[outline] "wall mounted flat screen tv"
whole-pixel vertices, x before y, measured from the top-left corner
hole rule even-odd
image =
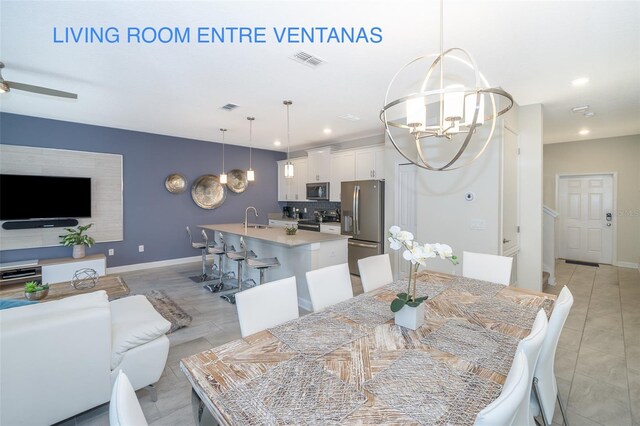
[[[91,178],[85,177],[62,177],[0,174],[0,221],[11,220],[44,219],[57,218],[86,218],[91,217]]]

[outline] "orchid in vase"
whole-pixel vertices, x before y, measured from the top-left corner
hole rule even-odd
[[[425,266],[428,259],[437,257],[450,260],[453,265],[458,264],[457,256],[454,255],[449,245],[439,243],[422,245],[414,240],[414,236],[411,232],[402,230],[397,226],[392,226],[389,230],[390,235],[388,239],[392,250],[398,250],[404,247],[403,258],[411,263],[407,292],[398,294],[391,304],[391,310],[395,313],[400,311],[405,305],[411,307],[417,307],[429,296],[416,297],[416,289],[417,273],[420,266]]]

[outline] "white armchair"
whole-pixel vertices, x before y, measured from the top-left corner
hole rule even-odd
[[[159,381],[167,359],[169,342],[165,334],[171,326],[152,306],[144,296],[133,296],[109,302],[104,290],[59,300],[0,311],[0,424],[16,426],[53,424],[109,401],[112,386],[120,370],[126,373],[136,390]]]

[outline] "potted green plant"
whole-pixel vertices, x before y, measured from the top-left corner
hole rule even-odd
[[[46,297],[49,291],[49,284],[42,284],[36,281],[30,281],[25,284],[24,290],[25,296],[28,300],[38,300]]]
[[[61,244],[64,246],[73,246],[73,258],[81,258],[85,257],[85,246],[90,247],[95,244],[95,240],[91,237],[83,234],[87,230],[92,227],[93,223],[86,225],[80,225],[75,228],[65,228],[67,234],[58,236],[61,238]]]
[[[457,257],[453,253],[451,247],[445,244],[426,244],[422,245],[414,240],[413,234],[407,231],[403,231],[397,226],[392,226],[389,230],[389,239],[391,249],[396,250],[404,248],[403,258],[411,263],[407,291],[404,293],[398,293],[392,302],[390,307],[392,312],[394,312],[396,324],[414,330],[420,327],[424,321],[424,309],[422,302],[427,300],[428,296],[423,296],[419,297],[416,295],[417,285],[417,273],[420,266],[425,266],[427,259],[438,257],[442,259],[448,259],[454,265],[458,264]]]

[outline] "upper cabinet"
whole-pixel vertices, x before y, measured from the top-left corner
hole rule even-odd
[[[286,178],[284,175],[284,170],[287,160],[281,160],[277,162],[278,166],[278,201],[306,201],[306,188],[308,169],[308,162],[307,158],[290,159],[294,167],[294,178]]]
[[[331,179],[331,148],[324,148],[322,149],[308,151],[308,165],[307,182],[311,183],[320,182],[329,182]]]
[[[384,146],[377,146],[375,147],[360,149],[355,151],[355,180],[384,179]]]
[[[347,151],[349,152],[332,153],[330,163],[332,172],[330,182],[330,201],[341,202],[341,182],[350,181],[355,180],[355,151]]]
[[[278,161],[278,201],[306,201],[306,183],[329,182],[330,201],[341,202],[341,183],[347,181],[376,179],[380,180],[384,179],[384,145],[378,145],[349,150],[333,151],[329,148],[324,148],[308,151],[308,156],[290,159],[294,166],[294,177],[289,179],[284,177],[284,167],[287,160]]]

